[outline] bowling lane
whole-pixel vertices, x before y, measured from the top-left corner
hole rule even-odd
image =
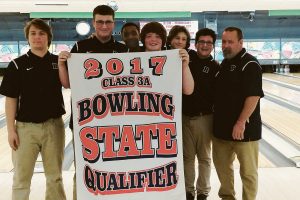
[[[289,109],[283,106],[277,104],[273,102],[266,99],[262,99],[261,102],[261,111],[262,121],[283,135],[283,136],[297,144],[300,145],[300,114],[297,112]]]
[[[263,78],[268,79],[275,80],[273,81],[278,81],[289,84],[293,85],[298,86],[300,87],[300,75],[299,73],[292,76],[287,76],[274,73],[264,73],[263,76]],[[299,78],[296,78],[297,77]]]
[[[284,87],[283,85],[279,85],[275,83],[267,81],[263,81],[263,89],[267,95],[269,94],[274,95],[280,98],[299,105],[300,107],[300,91],[297,91],[293,89]]]

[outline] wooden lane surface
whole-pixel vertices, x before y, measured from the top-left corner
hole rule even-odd
[[[268,125],[275,129],[291,140],[295,142],[296,144],[300,145],[300,114],[296,112],[272,102],[266,99],[261,99],[261,111],[262,121]]]
[[[292,89],[287,88],[283,86],[277,85],[273,83],[267,81],[263,81],[263,90],[266,92],[281,98],[295,103],[296,104],[300,105],[300,92]]]
[[[11,159],[11,148],[10,148],[7,140],[8,136],[7,132],[7,128],[5,125],[4,127],[0,129],[0,172],[8,172],[12,170],[13,168],[12,162]],[[63,115],[64,122],[69,116],[70,112],[70,90],[64,90],[63,93],[66,111],[67,111],[67,114]],[[66,131],[66,133],[70,133],[68,134],[66,134],[66,140],[65,146],[72,140],[72,136],[71,133]],[[42,160],[40,156],[39,156],[37,160],[37,162],[40,162]]]
[[[299,126],[300,118],[300,114],[296,112],[284,107],[267,100],[266,99],[262,99],[261,111],[262,119],[264,122],[277,130],[290,139],[300,145],[300,124]],[[267,81],[263,81],[263,87],[264,91],[283,99],[293,102],[296,105],[300,105],[300,92],[278,85],[272,83]],[[267,75],[270,79],[279,81],[295,85],[300,85],[300,79],[285,76],[274,74],[264,74],[264,76]]]
[[[286,83],[298,86],[300,86],[300,78],[296,78],[282,75],[277,74],[273,73],[264,73],[263,76],[265,78],[271,79],[276,81],[280,81]],[[298,76],[300,77],[300,75]]]

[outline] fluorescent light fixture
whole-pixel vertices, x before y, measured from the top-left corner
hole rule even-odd
[[[40,6],[66,6],[70,5],[66,2],[49,1],[39,1],[41,2],[36,2],[35,5]]]
[[[88,34],[90,31],[90,26],[87,22],[83,21],[79,22],[78,22],[76,26],[76,30],[78,34],[83,36]]]

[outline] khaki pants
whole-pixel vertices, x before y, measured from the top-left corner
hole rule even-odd
[[[197,156],[198,164],[198,176],[196,186],[197,194],[201,194],[208,195],[211,189],[210,183],[211,167],[211,140],[213,128],[213,115],[206,115],[202,116],[198,116],[194,117],[183,116],[183,150],[184,166],[185,182],[186,192],[193,193],[194,195],[195,189],[194,185],[195,181],[195,156]]]
[[[42,156],[46,179],[46,200],[65,200],[66,198],[62,181],[62,164],[64,152],[65,137],[64,124],[61,117],[54,119],[50,119],[42,123],[31,123],[17,122],[16,126],[20,142],[20,144],[17,150],[12,152],[12,157],[14,168],[14,173],[12,191],[12,200],[28,200],[30,191],[31,180],[33,175],[35,163],[40,152]]]
[[[219,191],[219,197],[224,200],[236,200],[235,196],[234,183],[234,172],[233,163],[236,155],[239,161],[240,165],[240,174],[242,182],[243,187],[242,198],[244,200],[255,200],[256,198],[258,186],[258,175],[257,171],[258,167],[258,141],[245,142],[241,142],[229,141],[213,138],[213,159],[216,169],[221,185]]]

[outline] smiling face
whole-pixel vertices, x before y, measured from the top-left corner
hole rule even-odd
[[[139,45],[140,35],[138,30],[135,26],[131,25],[133,26],[126,26],[122,31],[122,35],[121,33],[122,39],[125,43],[130,49],[133,48],[137,48]]]
[[[170,44],[171,42],[171,47],[174,49],[182,49],[186,48],[187,42],[187,38],[188,38],[186,34],[184,32],[180,32],[171,40]]]
[[[207,35],[208,36],[200,36],[197,41],[195,45],[196,49],[197,49],[197,53],[200,58],[205,58],[209,57],[212,51],[214,46],[213,39],[211,36]]]
[[[112,33],[114,29],[115,24],[114,23],[113,16],[111,15],[102,15],[96,14],[93,21],[93,25],[95,30],[96,37],[102,42],[105,42],[111,39]]]
[[[160,51],[162,47],[162,40],[161,38],[158,34],[154,33],[150,33],[152,32],[148,33],[147,33],[145,37],[145,51]]]
[[[31,49],[36,50],[47,50],[48,48],[48,36],[46,32],[38,28],[33,25],[31,25],[29,29],[28,36],[28,42],[30,46]]]
[[[140,39],[140,35],[138,29],[134,26],[128,26],[124,27],[124,28],[122,32],[122,39],[126,44],[126,41],[131,39],[135,39],[139,40]]]

